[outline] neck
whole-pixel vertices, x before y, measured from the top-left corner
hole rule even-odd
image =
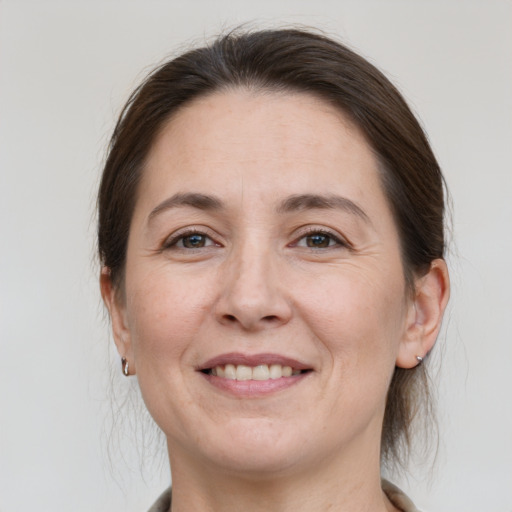
[[[296,468],[270,474],[246,474],[211,466],[206,461],[192,461],[182,457],[173,448],[170,452],[173,484],[172,512],[187,512],[191,510],[199,512],[237,512],[241,510],[250,510],[254,512],[309,512],[330,510],[334,512],[388,512],[396,510],[383,493],[381,488],[379,454],[358,454],[358,458],[347,457],[341,460],[325,458],[313,465],[309,465],[307,471]]]

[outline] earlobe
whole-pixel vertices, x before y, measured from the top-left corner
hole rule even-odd
[[[123,361],[122,366],[123,373],[127,376],[127,369],[129,366],[129,375],[135,374],[135,366],[132,347],[130,330],[129,330],[126,319],[126,308],[124,303],[119,296],[118,290],[113,286],[109,267],[103,267],[100,276],[100,287],[102,298],[110,316],[114,340],[118,351]]]
[[[404,336],[400,344],[396,362],[396,366],[403,368],[412,368],[420,364],[424,358],[434,346],[441,326],[443,315],[449,298],[450,288],[449,277],[446,262],[441,259],[437,259],[432,262],[428,272],[416,280],[414,296],[409,306]]]

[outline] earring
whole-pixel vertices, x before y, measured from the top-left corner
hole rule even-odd
[[[423,361],[423,357],[422,357],[418,355],[416,355],[416,359],[418,362],[418,367]]]
[[[129,364],[126,358],[122,357],[121,361],[122,365],[122,371],[125,376],[129,376]]]

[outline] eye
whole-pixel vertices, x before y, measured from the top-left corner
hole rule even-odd
[[[301,237],[294,245],[298,247],[304,247],[314,249],[324,249],[334,247],[344,247],[348,246],[348,244],[332,233],[320,230],[314,230]]]
[[[185,248],[195,249],[196,248],[201,248],[212,244],[211,239],[205,235],[199,233],[195,233],[190,235],[184,236],[179,239],[176,245],[181,246]]]
[[[196,231],[180,232],[168,240],[164,243],[164,249],[170,249],[174,248],[179,249],[200,249],[205,247],[217,245],[209,236],[201,232]]]

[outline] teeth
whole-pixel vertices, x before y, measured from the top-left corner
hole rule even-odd
[[[224,369],[225,378],[232,380],[236,380],[236,370],[235,366],[231,364],[227,364]],[[215,368],[218,370],[219,366]]]
[[[268,365],[261,365],[254,367],[252,370],[252,379],[255,380],[267,380],[270,378],[270,374],[269,370]]]
[[[270,366],[270,378],[273,379],[277,379],[282,377],[282,366],[280,365],[274,364]]]
[[[216,366],[209,371],[211,375],[232,380],[244,381],[249,380],[256,380],[263,381],[273,379],[273,380],[285,377],[289,377],[301,374],[301,370],[294,370],[289,366],[284,366],[276,364],[267,365],[265,364],[252,367],[245,365],[238,365],[228,364],[224,366]]]
[[[244,380],[251,380],[252,378],[252,368],[248,366],[242,365],[238,365],[236,368],[236,379],[240,381]]]

